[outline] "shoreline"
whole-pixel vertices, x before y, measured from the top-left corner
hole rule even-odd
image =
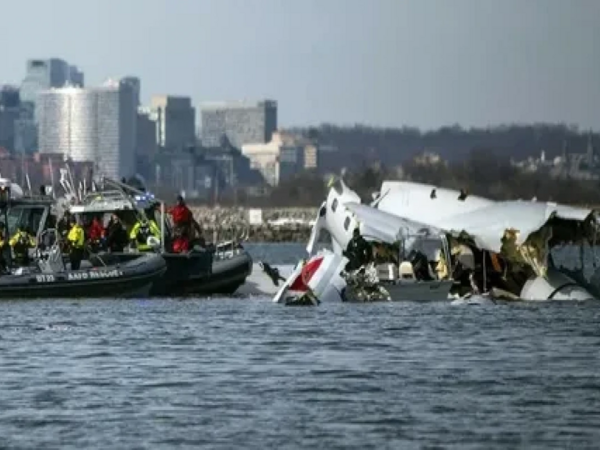
[[[206,238],[214,242],[225,241],[233,239],[259,243],[268,242],[286,242],[305,243],[309,240],[312,229],[312,223],[317,215],[318,208],[259,208],[229,207],[225,208],[217,207],[190,207],[195,218],[201,226]]]

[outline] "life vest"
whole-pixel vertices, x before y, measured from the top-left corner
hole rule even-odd
[[[30,246],[31,238],[26,232],[18,231],[16,237],[17,237],[16,241],[13,246],[13,249],[16,256],[26,255],[28,250]]]
[[[72,247],[72,248],[81,249],[84,247],[85,241],[85,234],[83,229],[80,225],[76,224],[69,230],[67,237],[68,241]]]
[[[140,224],[138,231],[137,229],[136,239],[139,244],[146,244],[149,237],[151,236],[149,224],[145,223],[147,224]]]
[[[183,205],[177,205],[171,209],[171,214],[173,221],[176,225],[181,225],[186,224],[191,222],[193,217],[191,212],[187,206]]]
[[[104,230],[101,224],[96,220],[94,220],[91,225],[89,231],[89,239],[92,241],[96,241],[101,239],[104,232]]]
[[[189,240],[182,237],[178,237],[180,238],[175,239],[173,243],[173,252],[176,253],[180,253],[189,251]]]

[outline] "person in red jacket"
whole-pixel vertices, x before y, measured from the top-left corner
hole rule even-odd
[[[98,216],[94,216],[86,232],[86,236],[88,237],[88,244],[91,250],[95,252],[99,251],[101,247],[102,239],[104,236],[104,228],[102,222]]]
[[[195,220],[191,211],[186,205],[182,196],[178,194],[177,199],[177,204],[168,211],[172,217],[175,230],[179,230],[179,236],[188,241],[188,247],[193,240],[195,242],[202,238],[202,229],[196,220]]]
[[[173,207],[168,210],[171,215],[175,226],[178,227],[186,228],[191,226],[193,220],[193,216],[191,211],[186,205],[182,196],[178,194],[177,199],[177,204]]]
[[[187,253],[190,249],[190,242],[188,238],[182,231],[180,228],[179,228],[174,231],[174,238],[172,246],[173,253]]]
[[[92,219],[88,232],[89,239],[93,241],[98,240],[102,238],[104,232],[104,228],[98,216],[96,216]]]

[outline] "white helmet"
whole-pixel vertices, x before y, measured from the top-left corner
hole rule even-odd
[[[150,247],[154,248],[158,248],[160,245],[160,240],[157,238],[153,236],[149,236],[147,239],[147,245]]]

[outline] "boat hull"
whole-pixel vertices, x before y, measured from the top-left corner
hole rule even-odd
[[[123,263],[99,267],[93,267],[75,271],[68,270],[63,272],[48,274],[43,274],[39,272],[31,272],[18,275],[5,275],[0,278],[0,299],[29,298],[122,298],[143,297],[149,295],[154,282],[162,276],[166,270],[166,265],[163,259],[156,255],[142,255],[135,260]]]
[[[428,281],[402,282],[394,284],[381,284],[389,293],[392,301],[443,301],[449,299],[451,289],[454,281],[448,280],[442,281]]]
[[[179,296],[229,294],[233,293],[241,286],[252,271],[252,259],[248,253],[242,250],[236,254],[232,254],[226,257],[217,257],[211,252],[195,252],[187,254],[164,253],[160,255],[166,264],[166,272],[153,283],[149,295],[162,297],[169,296]],[[110,261],[127,261],[137,257],[138,253],[112,253],[100,255],[102,259]]]
[[[252,259],[248,253],[244,251],[223,259],[213,259],[210,273],[191,274],[180,280],[175,282],[167,281],[164,286],[153,289],[152,295],[164,295],[165,291],[170,295],[178,295],[182,296],[191,295],[199,295],[232,294],[236,292],[239,287],[243,285],[246,279],[252,272]]]

